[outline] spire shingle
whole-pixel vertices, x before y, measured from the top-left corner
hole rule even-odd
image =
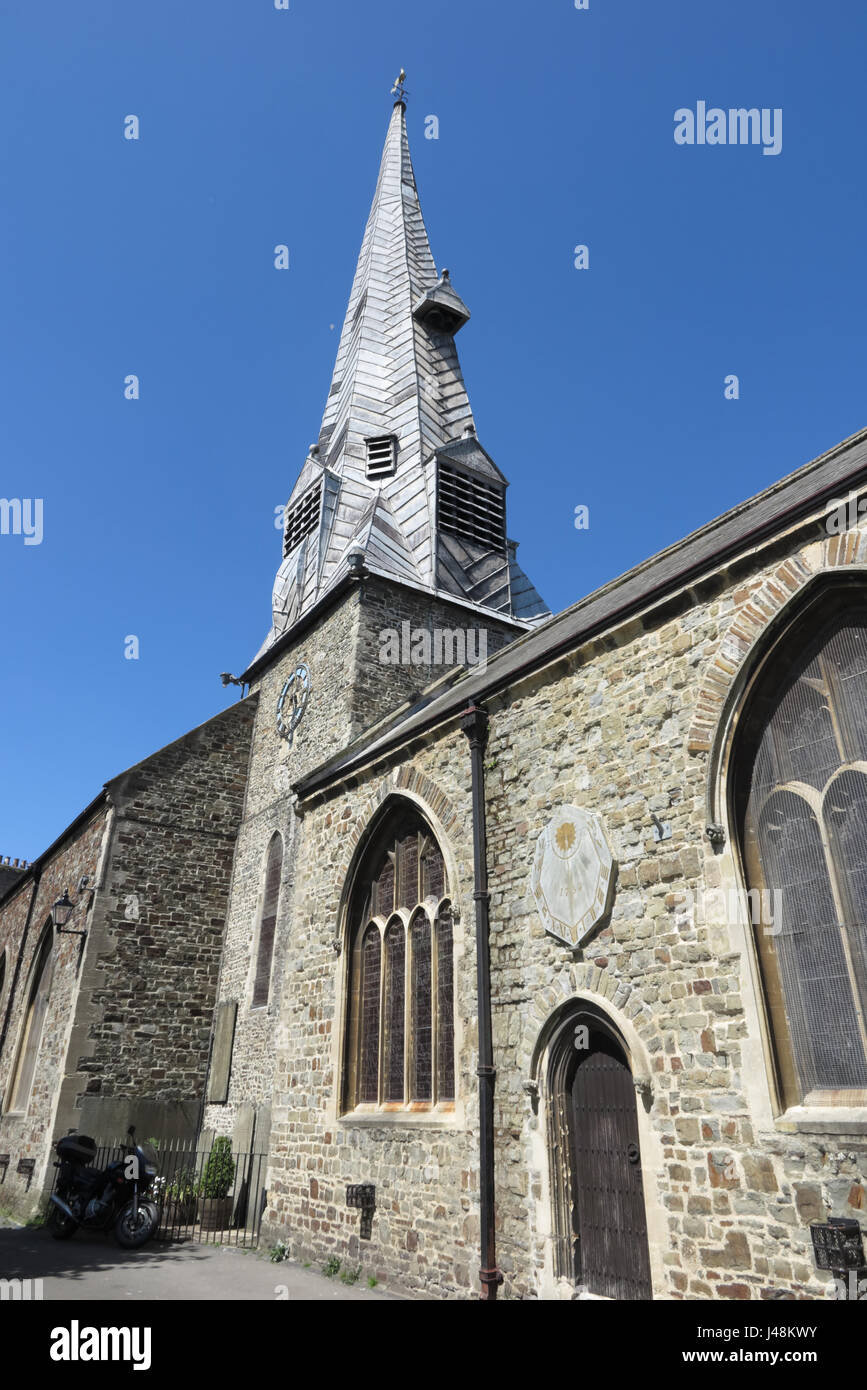
[[[438,276],[422,215],[407,138],[404,102],[396,102],[390,119],[375,192],[360,251],[317,447],[311,450],[289,500],[285,536],[290,545],[273,588],[273,627],[263,651],[318,601],[349,569],[348,555],[362,553],[368,569],[526,623],[537,622],[549,612],[520,569],[508,544],[497,554],[454,531],[445,539],[438,534],[437,501],[439,458],[447,455],[449,467],[463,469],[467,486],[460,493],[472,500],[473,481],[505,488],[505,479],[475,440],[475,428],[453,336],[470,317],[446,270]],[[318,524],[310,527],[311,494],[320,489]],[[378,441],[369,461],[369,440]]]

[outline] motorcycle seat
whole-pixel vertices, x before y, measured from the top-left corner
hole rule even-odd
[[[105,1180],[104,1171],[96,1168],[79,1168],[76,1172],[75,1177],[75,1181],[80,1184],[90,1187],[95,1187],[98,1182]]]

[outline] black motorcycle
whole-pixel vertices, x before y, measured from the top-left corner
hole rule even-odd
[[[56,1143],[58,1176],[55,1189],[51,1196],[47,1225],[55,1239],[69,1239],[79,1227],[90,1229],[107,1229],[113,1224],[115,1238],[123,1248],[138,1248],[153,1236],[159,1224],[160,1209],[152,1194],[157,1172],[154,1152],[150,1145],[140,1146],[134,1142],[134,1126],[128,1132],[129,1143],[123,1146],[123,1156],[102,1169],[91,1167],[96,1151],[95,1141],[87,1136],[76,1134],[67,1135]]]

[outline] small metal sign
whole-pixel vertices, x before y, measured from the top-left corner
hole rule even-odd
[[[862,1269],[865,1263],[862,1233],[858,1221],[847,1218],[832,1218],[826,1223],[810,1223],[816,1269],[837,1272]]]
[[[361,1239],[370,1239],[372,1232],[372,1222],[375,1209],[375,1185],[371,1183],[347,1185],[346,1196],[347,1206],[361,1209],[361,1218],[359,1235]]]

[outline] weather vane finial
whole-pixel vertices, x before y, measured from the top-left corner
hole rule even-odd
[[[391,94],[396,97],[398,101],[404,101],[408,94],[405,89],[406,75],[405,70],[401,68],[400,73],[391,90]]]

